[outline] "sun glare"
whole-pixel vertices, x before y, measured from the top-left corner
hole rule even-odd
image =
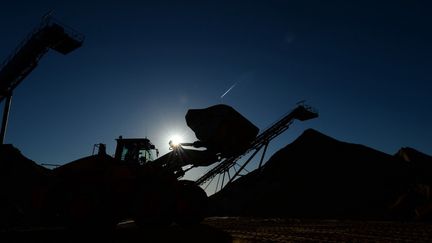
[[[170,140],[172,145],[175,146],[179,145],[182,141],[183,142],[181,137],[178,135],[175,135],[171,136]]]

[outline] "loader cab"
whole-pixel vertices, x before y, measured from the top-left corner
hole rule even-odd
[[[158,155],[158,151],[155,147],[150,141],[149,139],[145,138],[132,138],[125,139],[120,136],[117,140],[117,145],[115,153],[115,159],[117,159],[129,163],[139,164],[142,165],[146,163],[154,160]]]

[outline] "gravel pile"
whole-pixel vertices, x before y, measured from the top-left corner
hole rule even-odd
[[[413,163],[409,163],[400,156],[393,156],[362,145],[343,142],[339,141],[309,128],[293,142],[273,155],[265,165],[261,172],[254,171],[236,181],[211,197],[210,215],[224,215],[272,217],[329,218],[370,219],[392,219],[396,218],[411,219],[418,217],[416,209],[419,205],[418,195],[412,193],[419,177],[418,170],[413,170]],[[431,174],[430,170],[423,173]],[[428,204],[427,200],[420,203]]]

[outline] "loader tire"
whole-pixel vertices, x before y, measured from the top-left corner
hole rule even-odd
[[[175,222],[178,224],[185,225],[198,224],[204,219],[207,208],[208,198],[204,190],[190,181],[181,181],[181,185],[178,192],[177,196],[176,209],[176,213]]]

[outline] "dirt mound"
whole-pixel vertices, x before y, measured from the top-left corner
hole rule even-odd
[[[390,207],[406,188],[411,178],[407,172],[407,163],[400,159],[362,145],[341,142],[309,128],[293,142],[273,155],[263,168],[261,174],[255,171],[240,179],[213,196],[211,200],[214,215],[235,215],[276,217],[351,218],[389,218]]]
[[[417,183],[422,183],[432,185],[432,157],[417,150],[409,147],[402,147],[395,155],[395,157],[406,161],[412,172],[414,176]]]
[[[400,211],[400,214],[405,215],[405,217],[414,218],[418,220],[432,221],[432,157],[428,155],[409,147],[402,148],[395,154],[395,158],[405,161],[409,168],[407,172],[411,175],[412,179],[407,191],[400,196],[394,206],[394,208]]]
[[[44,198],[46,197],[47,187],[50,183],[51,179],[51,171],[43,167],[38,165],[33,161],[23,156],[19,150],[10,145],[0,145],[0,226],[5,226],[19,224],[30,221],[29,217],[39,217],[31,212],[37,211],[44,206]]]

